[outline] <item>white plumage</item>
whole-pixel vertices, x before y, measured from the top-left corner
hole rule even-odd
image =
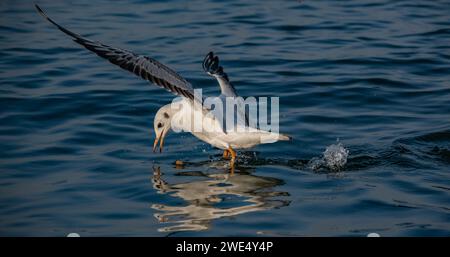
[[[271,143],[281,140],[290,140],[288,136],[261,130],[248,126],[248,116],[240,109],[234,114],[239,122],[230,126],[225,126],[222,117],[217,117],[209,110],[202,106],[203,100],[196,97],[193,86],[185,79],[171,69],[152,58],[136,54],[131,51],[109,46],[100,42],[90,40],[66,29],[49,18],[38,5],[35,5],[41,15],[60,30],[69,36],[77,43],[101,57],[118,66],[135,74],[140,77],[181,97],[181,108],[176,109],[170,104],[159,109],[154,120],[154,126],[156,137],[153,148],[154,152],[160,141],[160,151],[162,151],[165,136],[170,130],[190,132],[199,139],[208,143],[215,147],[224,150],[224,157],[230,157],[233,165],[237,154],[233,149],[246,149],[264,143]],[[227,75],[219,64],[219,59],[210,51],[203,61],[203,69],[210,75],[216,78],[219,84],[221,91],[219,98],[223,100],[228,97],[237,98],[237,94]]]

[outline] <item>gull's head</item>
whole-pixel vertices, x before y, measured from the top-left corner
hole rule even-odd
[[[167,134],[171,128],[172,111],[171,110],[170,105],[166,106],[165,106],[158,110],[154,119],[154,129],[156,137],[154,143],[153,148],[153,152],[155,152],[159,141],[159,151],[162,152],[164,143],[164,139]]]

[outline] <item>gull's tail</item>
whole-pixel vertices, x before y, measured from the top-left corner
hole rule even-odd
[[[289,141],[293,138],[284,134],[269,132],[263,132],[260,136],[261,143],[265,144],[268,143],[274,143],[278,141]]]
[[[294,139],[290,136],[283,134],[278,134],[278,140],[281,141],[290,141]]]

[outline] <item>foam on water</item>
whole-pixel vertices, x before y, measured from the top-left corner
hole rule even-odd
[[[339,141],[338,143],[328,146],[324,152],[322,157],[318,158],[316,157],[310,160],[308,166],[315,171],[319,171],[324,169],[334,171],[338,171],[342,170],[347,162],[347,157],[348,159],[349,151]]]

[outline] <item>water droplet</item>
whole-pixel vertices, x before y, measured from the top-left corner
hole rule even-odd
[[[340,171],[344,167],[347,162],[348,154],[349,156],[349,152],[339,141],[337,144],[333,144],[327,147],[324,152],[322,157],[314,157],[308,162],[308,166],[313,170],[317,171],[323,169],[327,169],[333,171]]]

